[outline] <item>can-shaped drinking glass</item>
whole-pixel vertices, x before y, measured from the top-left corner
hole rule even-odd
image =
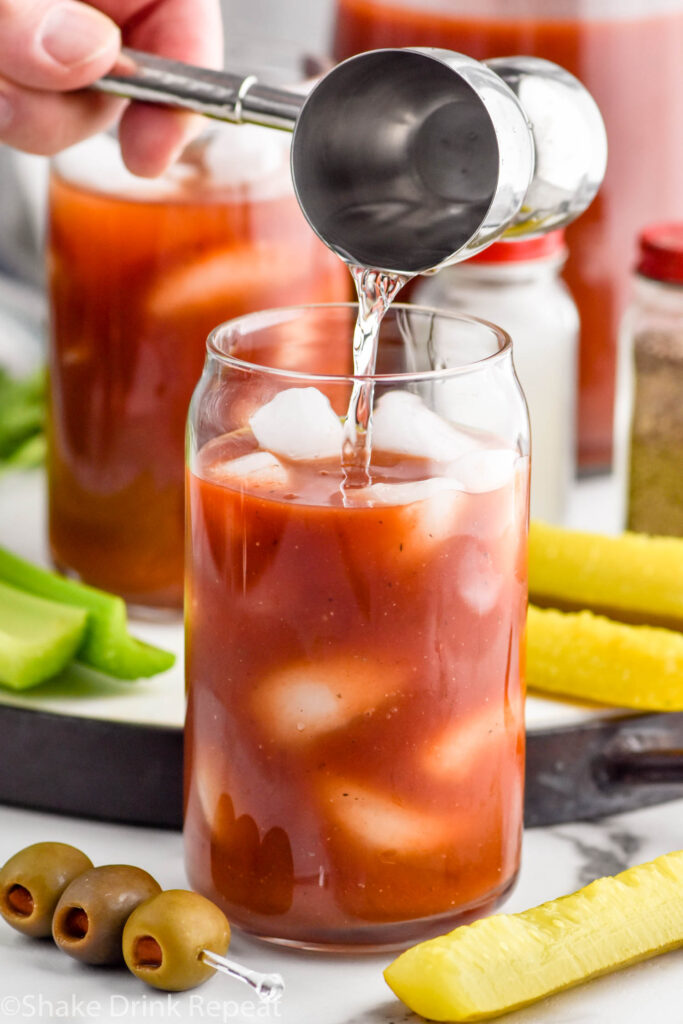
[[[382,325],[376,374],[358,382],[372,408],[368,473],[350,472],[343,453],[343,424],[354,384],[351,366],[355,306],[340,304],[269,310],[225,323],[211,334],[203,375],[192,400],[188,433],[186,595],[187,675],[185,842],[190,884],[219,903],[235,925],[264,939],[310,948],[380,950],[427,937],[493,908],[512,886],[519,866],[524,771],[523,648],[526,601],[529,444],[526,406],[513,368],[509,336],[485,321],[412,306],[393,306]]]

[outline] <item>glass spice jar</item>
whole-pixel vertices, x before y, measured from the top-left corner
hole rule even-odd
[[[654,534],[683,536],[683,222],[658,224],[647,228],[639,235],[639,253],[631,305],[624,319],[621,342],[619,398],[615,433],[625,441],[622,463],[625,467],[627,503],[626,525],[629,530]]]

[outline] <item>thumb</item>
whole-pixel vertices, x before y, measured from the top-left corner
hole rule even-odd
[[[88,85],[109,70],[115,61],[120,48],[120,33],[116,23],[89,4],[68,0],[0,0],[0,75],[17,83],[34,89],[56,91],[77,89]]]

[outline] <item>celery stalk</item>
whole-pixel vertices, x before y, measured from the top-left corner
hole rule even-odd
[[[121,598],[68,579],[26,561],[0,547],[0,581],[29,593],[88,613],[85,635],[76,655],[76,660],[116,678],[131,679],[153,676],[170,668],[175,659],[173,654],[135,639],[128,632],[126,605]]]
[[[83,639],[88,618],[86,610],[71,607],[28,594],[14,587],[0,584],[0,683],[18,690],[23,690],[42,682],[60,672],[72,659]]]
[[[46,452],[46,439],[43,433],[33,435],[22,442],[5,458],[0,460],[0,476],[7,472],[15,470],[26,470],[40,466],[45,462]]]
[[[10,459],[16,449],[30,439],[40,434],[43,430],[44,410],[45,374],[42,370],[28,377],[16,380],[0,367],[0,460]]]

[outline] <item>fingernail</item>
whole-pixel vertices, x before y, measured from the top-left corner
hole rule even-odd
[[[102,51],[111,46],[113,38],[117,33],[115,26],[108,18],[93,8],[80,3],[63,3],[48,11],[42,22],[39,32],[39,41],[47,55],[55,61],[68,67],[73,67],[93,59]]]
[[[10,125],[14,115],[14,109],[11,100],[4,93],[0,93],[0,132]]]

